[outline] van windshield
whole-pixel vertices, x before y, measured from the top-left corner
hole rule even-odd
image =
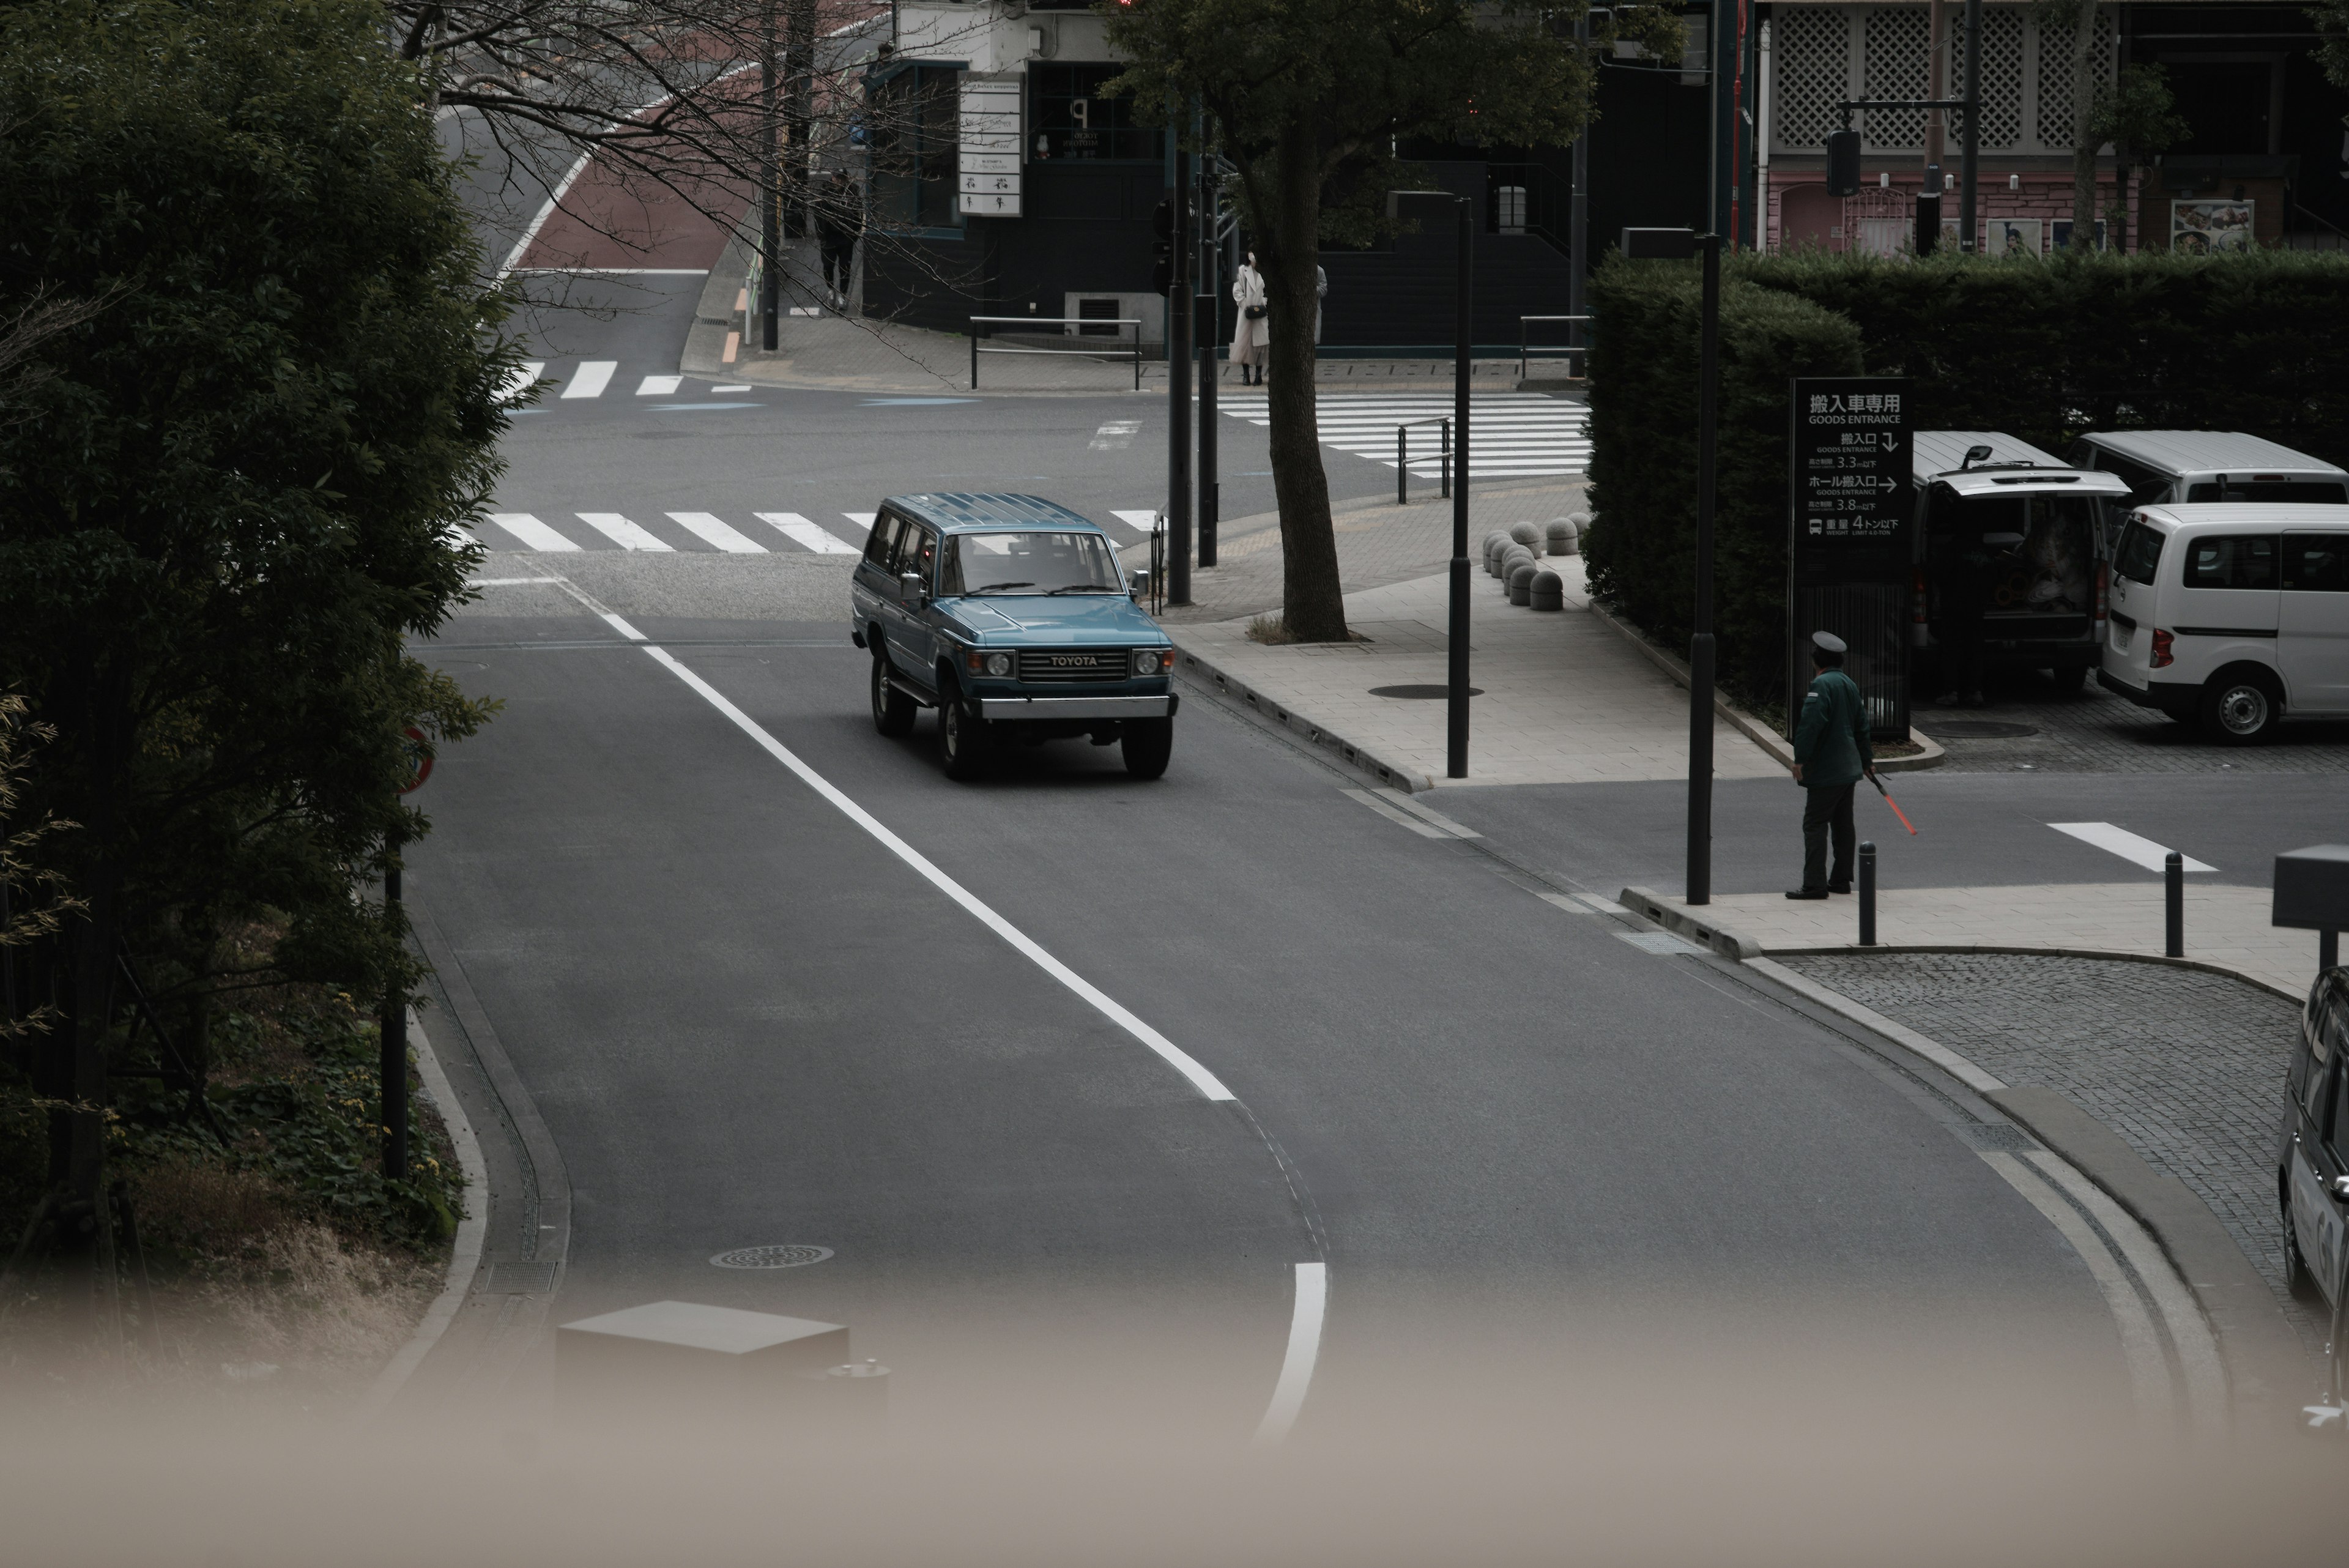
[[[2198,483],[2189,486],[2187,500],[2191,503],[2237,502],[2260,504],[2349,504],[2349,486],[2338,481],[2312,479],[2246,480],[2228,477],[2222,485],[2217,482]]]
[[[2164,540],[2162,534],[2142,521],[2132,521],[2127,526],[2116,553],[2114,570],[2121,576],[2148,587],[2155,582]]]

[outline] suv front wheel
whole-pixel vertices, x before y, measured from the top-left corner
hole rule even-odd
[[[1121,744],[1125,768],[1132,777],[1146,780],[1160,778],[1165,772],[1171,757],[1173,725],[1172,718],[1126,720],[1123,727]]]
[[[2281,695],[2271,678],[2257,670],[2238,669],[2222,672],[2205,684],[2199,713],[2206,732],[2221,743],[2239,745],[2255,744],[2271,737],[2281,717]]]
[[[966,707],[958,693],[950,690],[942,693],[939,707],[940,755],[947,776],[960,783],[977,779],[984,771],[991,745],[988,722],[966,711]]]

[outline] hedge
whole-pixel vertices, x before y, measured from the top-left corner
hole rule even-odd
[[[1918,260],[1814,253],[1731,258],[1723,271],[1724,400],[1716,601],[1723,686],[1745,701],[1768,708],[1784,701],[1785,396],[1789,375],[1862,373],[1911,377],[1916,428],[2001,430],[2060,455],[2086,430],[2175,428],[2242,430],[2349,467],[2349,256],[2262,250],[2227,257],[2060,255],[2039,261],[1936,256]],[[1697,288],[1695,265],[1616,260],[1593,277],[1591,568],[1594,589],[1635,623],[1676,646],[1685,641],[1691,610]]]

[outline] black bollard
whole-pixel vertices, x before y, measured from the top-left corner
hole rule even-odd
[[[2183,857],[2179,851],[2170,850],[2165,857],[2165,894],[2166,916],[2165,954],[2172,959],[2184,957]]]
[[[1873,841],[1862,841],[1857,847],[1858,944],[1864,946],[1877,946],[1877,848]]]

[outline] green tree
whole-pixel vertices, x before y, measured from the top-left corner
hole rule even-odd
[[[2191,133],[2189,124],[2178,113],[2164,66],[2158,64],[2133,64],[2123,67],[2116,81],[2098,91],[2087,135],[2096,145],[2110,140],[2116,147],[2116,189],[2110,244],[2115,254],[2126,253],[2128,241],[2127,195],[2128,177],[2138,165],[2159,155]]]
[[[2308,7],[2305,14],[2317,26],[2320,36],[2318,57],[2329,79],[2337,87],[2349,90],[2349,0],[2322,0],[2321,4]]]
[[[85,1199],[98,1189],[107,1063],[122,954],[198,1049],[209,997],[299,978],[372,990],[413,980],[397,936],[362,894],[393,843],[427,826],[394,796],[406,724],[441,741],[470,733],[487,711],[403,650],[462,599],[472,557],[450,527],[480,508],[497,471],[501,384],[516,355],[499,340],[500,298],[481,293],[480,258],[435,139],[423,81],[383,47],[384,12],[373,0],[57,0],[0,7],[0,316],[49,301],[101,302],[38,345],[41,366],[0,423],[0,677],[55,733],[25,778],[19,810],[80,825],[44,847],[87,908],[59,933],[60,1017],[42,1045],[37,1088],[77,1107],[52,1166]],[[285,933],[264,965],[226,961],[225,927],[263,915]]]
[[[1347,636],[1328,490],[1317,434],[1312,333],[1303,328],[1317,314],[1316,260],[1324,238],[1358,239],[1371,233],[1397,166],[1392,155],[1398,139],[1426,137],[1515,146],[1566,144],[1590,118],[1594,69],[1569,33],[1584,6],[1500,0],[1118,0],[1102,5],[1112,45],[1132,62],[1114,89],[1131,94],[1155,122],[1187,128],[1195,102],[1216,128],[1218,150],[1237,167],[1237,196],[1266,281],[1272,327],[1269,363],[1270,453],[1281,529],[1286,628],[1302,641],[1343,640]],[[1653,37],[1677,51],[1678,25],[1650,8],[1626,8]]]

